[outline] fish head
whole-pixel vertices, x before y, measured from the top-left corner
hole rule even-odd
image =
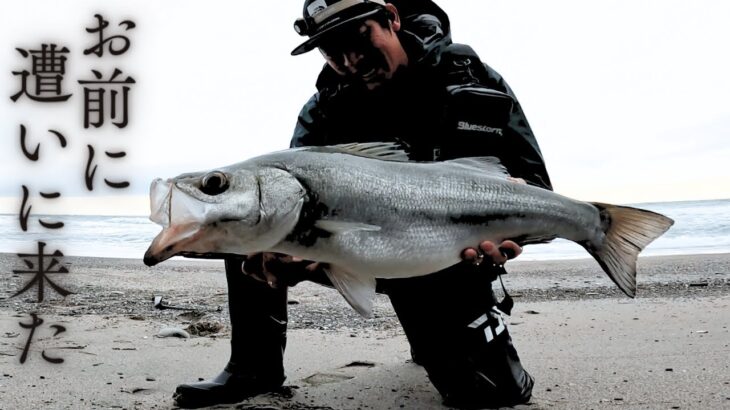
[[[152,266],[176,255],[214,258],[232,254],[243,255],[259,251],[270,245],[272,225],[262,200],[262,176],[258,170],[231,166],[226,168],[204,172],[183,174],[168,180],[157,179],[152,182],[150,190],[151,221],[161,225],[163,229],[152,242],[144,256],[144,264]]]

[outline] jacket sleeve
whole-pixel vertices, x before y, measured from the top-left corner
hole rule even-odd
[[[514,93],[501,75],[486,64],[484,64],[488,77],[489,87],[507,94],[511,96],[514,102],[510,114],[508,123],[505,132],[506,140],[509,145],[509,151],[512,155],[502,159],[508,169],[517,170],[513,176],[522,178],[534,185],[552,190],[550,179],[538,144],[519,102]]]
[[[307,102],[300,111],[289,147],[314,146],[318,146],[325,145],[324,118],[319,106],[319,94],[314,94]]]

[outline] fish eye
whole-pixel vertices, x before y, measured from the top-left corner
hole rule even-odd
[[[228,179],[225,174],[219,171],[214,171],[209,173],[203,177],[201,185],[200,190],[204,193],[211,196],[220,194],[224,192],[228,189],[229,185]]]

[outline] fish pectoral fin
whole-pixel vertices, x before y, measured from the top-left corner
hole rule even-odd
[[[469,169],[495,176],[507,177],[510,176],[507,170],[498,158],[494,157],[468,157],[464,158],[460,158],[451,160],[443,161],[442,164],[456,165],[460,167]]]
[[[372,317],[372,301],[375,295],[376,281],[374,277],[369,275],[362,276],[354,274],[334,265],[330,265],[325,271],[328,277],[337,290],[344,296],[347,301],[358,313],[367,318]]]
[[[382,228],[376,225],[372,225],[363,223],[342,221],[324,220],[319,220],[315,222],[314,226],[318,228],[334,234],[356,231],[378,231]]]

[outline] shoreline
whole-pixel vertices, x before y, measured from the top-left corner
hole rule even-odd
[[[640,255],[638,260],[661,258],[715,256],[722,256],[726,255],[730,256],[730,252],[706,251],[708,252],[688,253],[676,253],[656,255]],[[509,262],[509,266],[520,264],[552,262],[578,262],[586,260],[594,261],[593,257],[587,256],[578,258],[568,258],[532,260],[522,260],[518,258]],[[64,257],[79,259],[109,260],[136,261],[142,261],[142,254],[138,257],[95,256],[77,255],[64,255]],[[194,263],[198,262],[203,263],[207,263],[219,261],[222,263],[222,259],[196,258],[191,258],[176,256],[162,263],[162,264],[179,263]],[[4,258],[12,257],[17,257],[17,253],[5,251],[0,251],[0,264]]]
[[[721,408],[730,404],[730,365],[726,361],[730,330],[730,254],[645,256],[639,259],[637,299],[625,297],[592,259],[548,261],[509,261],[503,280],[516,305],[507,321],[522,361],[537,380],[532,404],[523,409],[609,409],[619,405],[635,408]],[[177,384],[212,377],[220,371],[228,358],[230,330],[227,308],[227,290],[222,261],[170,261],[149,269],[136,259],[68,257],[69,274],[51,276],[61,286],[76,293],[63,298],[47,287],[47,300],[36,304],[34,289],[15,298],[7,298],[29,281],[29,275],[0,274],[0,409],[49,408],[113,408],[174,409],[171,396]],[[445,409],[422,368],[410,362],[408,343],[386,296],[376,295],[373,319],[360,318],[334,289],[305,282],[289,289],[289,326],[286,364],[288,377],[285,392],[253,398],[238,408],[309,409],[395,409],[406,408]],[[46,321],[34,337],[26,364],[18,363],[29,332],[18,325],[28,322],[33,311]],[[187,339],[155,337],[163,327],[197,330]],[[0,265],[6,273],[18,268],[16,254],[0,254]],[[191,310],[154,309],[153,297],[158,295],[166,304]],[[53,365],[41,359],[44,348],[50,356],[66,358],[63,364]],[[47,326],[58,323],[68,329],[56,339]]]

